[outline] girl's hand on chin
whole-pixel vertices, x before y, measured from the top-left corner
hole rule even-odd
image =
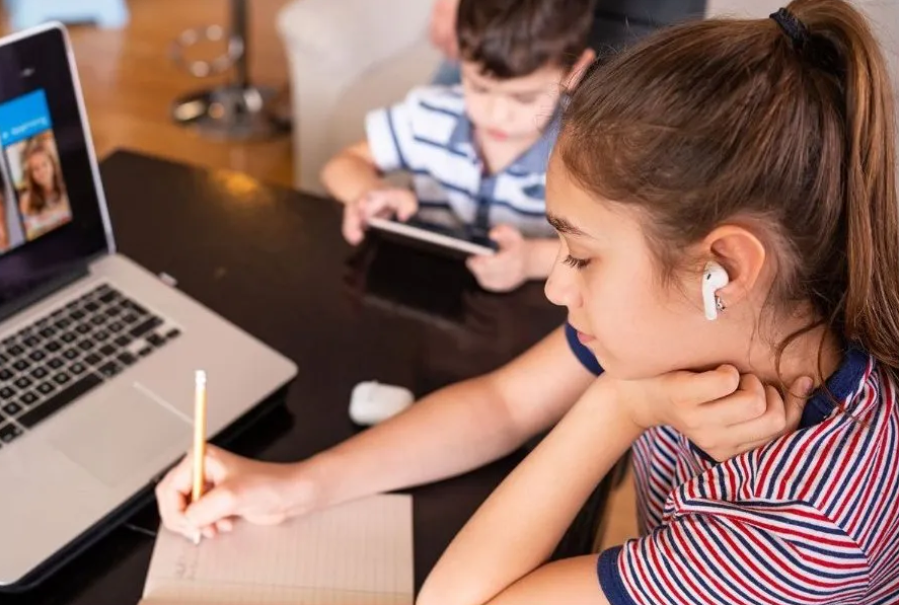
[[[615,381],[616,396],[621,405],[627,406],[633,421],[643,429],[661,425],[671,425],[717,461],[723,461],[742,453],[757,448],[797,428],[806,402],[814,387],[814,381],[808,377],[800,377],[792,383],[784,396],[776,387],[764,384],[753,374],[741,375],[734,366],[723,365],[714,370],[703,372],[679,371],[648,379],[627,381]]]

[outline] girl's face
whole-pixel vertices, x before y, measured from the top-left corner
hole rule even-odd
[[[550,161],[547,177],[547,212],[549,220],[561,235],[562,243],[558,259],[546,284],[546,296],[555,304],[567,307],[571,324],[579,333],[579,338],[594,354],[606,372],[619,378],[637,378],[653,376],[675,370],[714,367],[729,357],[719,323],[706,320],[703,313],[700,274],[675,277],[673,283],[663,286],[659,267],[645,238],[638,215],[626,206],[599,201],[578,186],[555,153]]]
[[[29,170],[34,181],[41,187],[48,190],[52,189],[54,180],[54,169],[51,161],[47,154],[42,152],[32,155],[29,159]]]

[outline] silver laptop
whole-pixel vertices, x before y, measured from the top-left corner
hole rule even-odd
[[[116,252],[71,49],[63,26],[50,24],[0,40],[0,172],[3,178],[0,228],[0,487],[0,589],[13,589],[33,580],[52,560],[101,526],[105,518],[148,487],[159,474],[187,451],[191,437],[194,370],[203,368],[208,374],[208,433],[213,436],[288,383],[297,373],[293,363]]]

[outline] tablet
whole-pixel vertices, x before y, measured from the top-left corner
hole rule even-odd
[[[369,226],[379,231],[384,235],[392,235],[391,239],[399,240],[405,243],[423,245],[429,249],[446,253],[453,256],[494,255],[498,249],[498,245],[483,232],[472,227],[449,227],[415,217],[403,222],[396,219],[373,218],[369,220]]]
[[[464,323],[465,307],[463,300],[465,293],[478,289],[475,279],[462,262],[447,255],[435,255],[404,242],[385,240],[379,233],[377,237],[367,238],[348,260],[345,282],[364,305],[386,310],[393,314],[447,328],[456,328]]]

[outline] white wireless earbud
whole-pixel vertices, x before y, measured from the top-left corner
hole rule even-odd
[[[705,315],[708,320],[716,320],[718,316],[719,306],[719,300],[716,294],[717,291],[725,286],[729,283],[729,277],[725,268],[716,262],[713,261],[708,263],[705,267],[702,280],[702,293]]]

